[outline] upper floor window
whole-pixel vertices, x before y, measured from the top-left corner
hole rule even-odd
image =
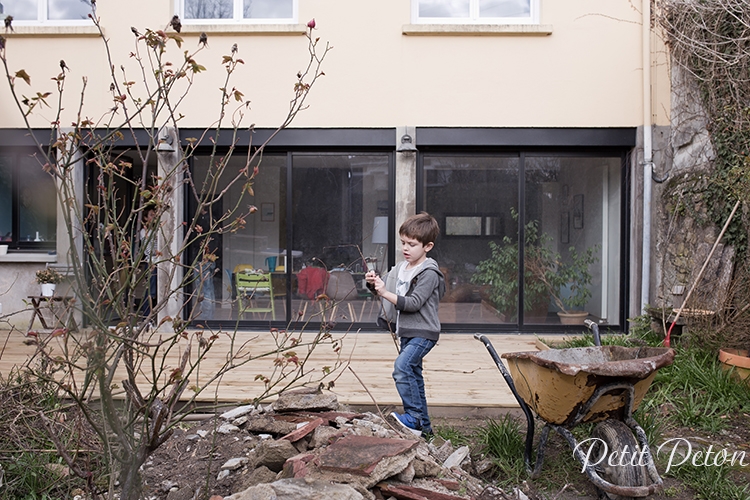
[[[91,0],[0,0],[0,14],[4,17],[9,15],[13,17],[13,24],[33,24],[49,22],[54,23],[66,23],[72,21],[89,21],[89,15],[92,11]]]
[[[219,20],[261,23],[266,22],[279,23],[296,22],[297,14],[297,0],[181,0],[181,18],[186,21],[197,20]]]
[[[42,249],[55,248],[56,232],[56,194],[54,178],[44,171],[38,159],[27,151],[13,151],[5,149],[0,152],[0,241],[14,249]]]
[[[415,23],[473,24],[507,24],[538,23],[538,0],[412,0],[412,18]]]

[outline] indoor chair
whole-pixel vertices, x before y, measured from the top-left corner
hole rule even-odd
[[[273,321],[275,318],[275,309],[273,287],[270,273],[263,273],[263,272],[246,269],[235,273],[235,285],[237,293],[239,309],[238,313],[240,316],[245,313],[264,313],[271,312]],[[256,307],[253,302],[260,295],[268,296],[269,304],[267,307]]]

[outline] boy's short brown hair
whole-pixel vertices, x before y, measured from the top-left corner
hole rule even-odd
[[[435,242],[440,233],[440,228],[435,218],[425,212],[421,212],[408,218],[400,227],[399,234],[417,240],[423,245]]]

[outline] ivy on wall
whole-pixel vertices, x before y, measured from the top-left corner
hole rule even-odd
[[[737,199],[750,200],[750,0],[654,0],[654,19],[663,29],[673,65],[679,66],[687,77],[694,80],[700,93],[702,107],[706,114],[707,128],[716,157],[710,170],[688,174],[671,179],[666,188],[667,205],[672,214],[693,217],[697,224],[723,227]],[[725,243],[734,246],[739,255],[747,255],[747,229],[739,216],[731,222],[724,239]]]

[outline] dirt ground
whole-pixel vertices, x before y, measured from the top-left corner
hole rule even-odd
[[[181,500],[178,489],[190,485],[193,492],[200,484],[212,494],[226,496],[243,490],[258,480],[247,474],[231,474],[217,481],[217,474],[222,466],[228,459],[245,456],[248,447],[254,446],[253,440],[258,438],[249,433],[224,435],[213,431],[222,422],[212,419],[184,424],[167,442],[158,449],[143,467],[143,475],[147,486],[146,493],[152,499]],[[553,432],[548,442],[544,464],[540,478],[526,481],[517,486],[532,500],[595,500],[599,497],[573,457],[569,445]],[[720,448],[747,452],[746,464],[750,463],[750,416],[743,414],[727,418],[728,427],[718,435],[712,436],[687,428],[671,429],[663,432],[660,442],[672,438],[683,438],[706,445],[713,444],[715,449]],[[679,480],[664,475],[664,463],[657,462],[659,471],[664,479],[664,491],[652,497],[686,500],[697,498],[694,492]],[[462,430],[468,433],[486,423],[485,418],[438,418],[433,418],[433,427],[444,426]],[[750,465],[735,472],[737,484],[750,484]],[[205,431],[208,438],[196,439],[197,431]],[[503,490],[510,493],[512,489],[506,486]]]

